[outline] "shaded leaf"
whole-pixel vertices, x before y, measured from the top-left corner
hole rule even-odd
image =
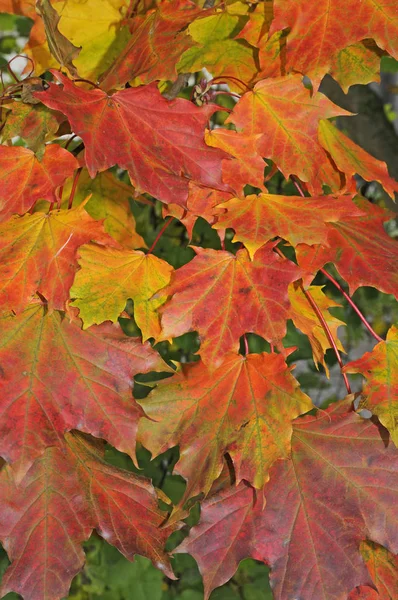
[[[73,62],[78,56],[81,49],[75,46],[59,31],[58,27],[60,16],[51,4],[50,0],[36,0],[36,10],[43,20],[48,46],[52,55],[62,67],[66,67],[73,76],[77,77],[78,75]]]
[[[350,85],[359,84],[365,85],[372,82],[380,82],[380,61],[382,53],[375,43],[370,40],[365,40],[342,49],[333,59],[330,72],[334,79],[339,82],[342,89],[346,94]]]
[[[10,140],[18,135],[25,141],[27,145],[33,152],[37,152],[43,145],[47,138],[53,136],[57,132],[60,122],[65,118],[61,115],[41,105],[33,105],[22,102],[14,102],[7,107],[10,108],[5,124],[1,132],[2,140]]]
[[[299,278],[301,273],[295,264],[278,256],[273,250],[275,243],[269,243],[261,248],[255,255],[252,263],[245,250],[240,250],[235,257],[228,252],[196,247],[197,256],[190,262],[176,271],[173,275],[170,286],[161,291],[162,296],[167,294],[173,297],[162,308],[162,334],[160,339],[169,339],[190,331],[198,331],[201,341],[200,353],[203,361],[208,365],[218,366],[222,360],[222,355],[231,350],[238,350],[240,336],[247,332],[253,332],[265,337],[268,341],[277,343],[284,337],[286,330],[286,321],[290,317],[287,290],[288,284]]]
[[[176,466],[176,471],[189,481],[182,503],[201,492],[207,495],[212,485],[223,469],[223,456],[227,451],[232,457],[238,482],[245,479],[260,489],[268,479],[268,470],[275,461],[289,456],[292,430],[291,421],[299,415],[310,410],[312,406],[311,400],[300,389],[281,355],[275,354],[250,354],[245,357],[231,353],[225,357],[219,368],[211,372],[200,362],[190,366],[181,373],[160,383],[141,404],[150,420],[142,419],[139,428],[139,439],[155,456],[176,445],[180,445],[180,459]]]
[[[193,44],[186,27],[199,15],[204,12],[193,3],[186,0],[161,0],[154,9],[147,12],[144,19],[140,16],[135,17],[130,25],[131,37],[128,43],[119,54],[114,62],[100,80],[101,87],[106,90],[122,86],[128,81],[136,78],[136,83],[147,84],[157,80],[174,80],[177,76],[176,65],[184,51]]]
[[[367,352],[359,359],[346,364],[343,372],[352,373],[361,373],[367,381],[362,391],[360,403],[358,408],[365,408],[376,414],[380,421],[389,431],[394,442],[398,447],[398,327],[392,326],[388,332],[386,341],[380,342],[371,352]]]
[[[346,174],[348,178],[353,178],[354,174],[358,174],[368,181],[375,180],[379,182],[390,196],[394,199],[394,192],[398,190],[398,182],[391,178],[388,173],[385,163],[374,158],[353,142],[328,121],[321,120],[319,126],[319,140],[321,144],[330,154],[340,170]]]
[[[327,376],[329,377],[329,370],[325,358],[325,353],[327,349],[332,348],[330,342],[319,320],[307,298],[300,288],[294,284],[290,284],[289,289],[289,297],[292,309],[292,319],[296,327],[302,331],[307,336],[312,348],[314,362],[316,367],[320,364],[324,367]],[[310,294],[321,312],[329,328],[331,334],[339,351],[345,351],[338,337],[337,332],[339,326],[345,325],[345,323],[331,314],[328,309],[341,306],[323,293],[323,286],[310,286],[307,290]]]
[[[68,117],[74,133],[82,138],[85,144],[85,159],[89,174],[93,178],[98,171],[103,171],[116,164],[128,170],[132,182],[138,191],[146,191],[164,202],[185,204],[188,193],[188,183],[190,179],[208,186],[223,189],[227,188],[221,181],[221,159],[226,156],[221,150],[210,148],[203,141],[205,124],[216,109],[214,105],[200,108],[185,100],[179,99],[169,102],[159,94],[156,85],[121,90],[110,97],[104,92],[98,89],[88,91],[78,87],[61,74],[55,73],[62,85],[50,84],[49,89],[37,96],[45,105],[62,112]]]
[[[80,319],[70,320],[60,312],[48,312],[40,305],[31,307],[18,316],[8,316],[1,318],[2,339],[0,348],[1,380],[1,419],[0,423],[1,441],[0,454],[8,461],[22,460],[25,468],[49,446],[62,446],[62,438],[65,431],[75,428],[98,437],[104,437],[117,448],[135,457],[135,432],[141,409],[132,401],[131,390],[134,374],[154,370],[167,371],[168,367],[148,343],[142,344],[140,339],[125,336],[118,325],[105,324],[82,331]]]
[[[268,563],[271,567],[271,583],[275,600],[290,600],[295,597],[304,600],[345,600],[352,589],[359,585],[373,585],[359,550],[360,542],[367,537],[396,553],[398,546],[398,532],[394,502],[398,484],[397,468],[398,452],[392,444],[386,446],[385,434],[371,421],[363,419],[349,410],[349,401],[343,401],[330,406],[326,413],[305,417],[295,422],[292,442],[292,460],[277,462],[271,470],[270,480],[264,489],[266,504],[264,511],[261,495],[254,495],[252,489],[244,484],[230,488],[203,503],[200,522],[176,551],[190,553],[196,558],[203,576],[207,599],[212,589],[221,585],[232,576],[241,560],[248,556]],[[208,544],[210,531],[212,543]]]
[[[0,191],[0,221],[5,221],[14,213],[22,214],[26,212],[40,199],[44,199],[50,202],[57,202],[56,188],[62,185],[65,180],[72,175],[74,170],[78,167],[78,162],[72,154],[55,144],[46,145],[43,157],[40,161],[31,150],[21,147],[14,147],[0,146],[0,179],[2,184]]]
[[[115,322],[125,307],[127,299],[131,298],[134,302],[134,312],[135,320],[142,332],[143,340],[153,337],[157,337],[161,331],[157,309],[167,298],[151,300],[152,296],[160,289],[169,284],[173,268],[165,261],[151,254],[147,255],[139,251],[131,251],[99,246],[92,244],[80,247],[78,252],[80,269],[76,275],[70,294],[74,299],[72,304],[79,308],[79,315],[82,319],[85,327],[108,320]]]
[[[125,248],[132,249],[147,247],[144,240],[136,231],[136,223],[130,208],[130,199],[135,197],[135,189],[121,181],[110,172],[106,171],[99,174],[92,180],[85,168],[79,177],[78,184],[73,200],[73,207],[78,206],[90,196],[84,207],[91,217],[96,220],[103,220],[104,230]],[[66,208],[69,200],[73,181],[69,180],[64,187],[63,200]],[[142,197],[138,199],[141,203],[146,200]]]

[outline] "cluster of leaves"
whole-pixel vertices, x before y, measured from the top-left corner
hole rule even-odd
[[[3,577],[2,592],[15,591],[30,600],[63,598],[86,560],[82,547],[94,531],[130,560],[140,554],[174,580],[166,539],[182,526],[196,500],[201,500],[201,518],[174,552],[190,554],[198,561],[206,596],[233,577],[241,560],[250,557],[268,565],[275,600],[392,600],[398,589],[396,516],[398,419],[398,329],[392,325],[384,341],[375,331],[349,297],[364,285],[398,297],[398,251],[384,227],[393,214],[356,194],[355,175],[379,182],[392,198],[398,187],[384,165],[355,144],[334,125],[333,118],[348,114],[318,90],[324,75],[333,76],[345,91],[351,84],[378,80],[381,53],[398,58],[398,15],[394,3],[285,0],[206,2],[187,0],[0,0],[0,12],[22,15],[35,21],[24,54],[29,58],[24,79],[4,86],[2,101],[0,219],[0,454],[4,462],[0,474],[0,538],[11,562]],[[317,368],[328,370],[325,353],[332,348],[341,367],[349,395],[319,411],[292,373],[288,321],[307,338]],[[155,457],[178,447],[174,471],[187,482],[179,499],[170,499],[148,479],[107,459],[108,445],[127,455],[138,468],[137,448],[145,447]],[[337,329],[343,323],[330,311],[338,305],[317,282],[320,274],[335,286],[378,342],[372,351],[343,367]],[[160,237],[171,222],[179,223],[192,247],[161,254]],[[179,352],[172,363],[167,344],[189,332],[197,332],[200,345],[196,354]],[[142,238],[138,225],[159,213],[168,220],[151,240]],[[347,373],[362,374],[366,379],[359,402],[350,392]],[[143,585],[156,585],[153,567],[142,558],[137,563]],[[210,82],[197,75],[189,98],[183,84],[204,68],[213,75]],[[140,382],[155,388],[145,398],[133,380]],[[208,232],[205,242],[196,234],[204,222]],[[104,583],[91,592],[108,598]],[[364,407],[374,415],[369,419],[359,413]],[[101,581],[101,563],[92,579]],[[285,183],[275,190],[275,176]]]

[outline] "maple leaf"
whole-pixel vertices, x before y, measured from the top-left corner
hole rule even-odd
[[[312,402],[300,389],[281,355],[277,354],[250,354],[245,357],[230,353],[214,372],[210,372],[202,362],[195,363],[170,380],[165,380],[144,400],[139,400],[150,420],[142,418],[139,429],[139,439],[155,456],[178,444],[180,448],[180,458],[175,469],[189,482],[184,497],[185,501],[201,492],[207,493],[223,469],[223,456],[227,452],[231,455],[236,471],[237,482],[245,479],[260,489],[268,479],[268,469],[278,459],[288,457],[290,453],[291,421],[299,415],[312,409]]]
[[[234,33],[242,24],[242,14],[248,11],[248,7],[242,4],[234,3],[217,12],[213,15],[197,19],[190,24],[188,28],[189,33],[196,44],[184,52],[177,66],[177,70],[182,73],[199,71],[204,67],[210,71],[213,77],[237,78],[248,83],[253,79],[257,71],[255,59],[255,49],[241,40],[233,39]],[[238,15],[233,13],[235,6],[239,6]],[[231,89],[237,88],[231,80],[230,85]]]
[[[80,48],[78,48],[59,31],[58,25],[60,20],[60,16],[51,4],[49,0],[36,0],[36,10],[43,20],[48,46],[52,55],[62,67],[66,67],[71,74],[76,77],[78,76],[77,70],[72,61],[77,58],[80,52]]]
[[[81,47],[79,55],[73,62],[81,77],[95,81],[100,74],[111,65],[128,41],[128,28],[122,26],[123,13],[126,8],[126,4],[124,0],[74,0],[59,0],[51,3],[59,17],[58,29],[60,34],[76,46]],[[34,60],[36,73],[40,74],[52,68],[59,68],[60,64],[57,59],[49,50],[44,25],[42,19],[37,19],[31,31],[30,38],[23,51],[28,56]]]
[[[380,61],[382,53],[375,43],[370,40],[365,40],[347,47],[342,50],[332,59],[330,73],[346,94],[350,85],[359,84],[365,85],[372,82],[380,82]]]
[[[14,213],[22,214],[28,211],[38,199],[44,199],[50,202],[57,202],[56,188],[62,185],[66,179],[72,175],[74,170],[78,167],[78,162],[72,154],[55,144],[50,144],[45,147],[44,155],[40,161],[29,148],[0,146],[0,179],[2,183],[0,193],[0,222],[6,220]]]
[[[161,331],[157,309],[167,298],[150,300],[158,290],[169,284],[173,269],[171,265],[151,254],[146,255],[139,251],[120,250],[108,247],[103,247],[92,244],[80,247],[78,252],[80,269],[77,273],[70,293],[73,300],[72,304],[80,309],[79,315],[83,322],[85,328],[95,323],[100,323],[107,320],[116,321],[125,307],[127,299],[131,298],[134,303],[134,312],[135,320],[142,332],[143,340],[153,337],[157,337]]]
[[[319,120],[341,115],[351,114],[338,107],[320,93],[312,94],[303,86],[301,75],[290,75],[283,77],[263,80],[256,84],[253,91],[244,94],[234,108],[227,121],[233,123],[247,135],[256,135],[261,134],[257,142],[258,153],[264,158],[272,159],[287,179],[293,173],[302,181],[306,183],[311,194],[322,194],[322,184],[327,184],[332,190],[340,188],[340,178],[317,138]]]
[[[348,600],[393,600],[396,588],[398,590],[398,557],[392,555],[383,547],[370,542],[362,542],[360,547],[362,555],[365,561],[374,583],[377,588],[377,591],[366,586],[360,586],[350,594]]]
[[[284,56],[285,42],[285,35],[281,32],[277,32],[270,36],[269,31],[273,18],[273,0],[266,0],[257,4],[254,9],[249,15],[249,20],[237,36],[237,38],[242,38],[257,48],[260,69],[256,76],[257,81],[270,77],[277,77],[286,73]]]
[[[382,224],[391,218],[393,213],[372,204],[365,199],[357,197],[356,204],[366,214],[361,217],[348,217],[344,222],[332,223],[328,224],[327,247],[322,246],[309,246],[301,244],[297,246],[296,251],[297,260],[302,269],[310,273],[314,274],[328,262],[333,262],[343,279],[349,284],[351,296],[359,286],[372,286],[388,294],[393,294],[398,298],[398,261],[397,242],[387,235]]]
[[[61,121],[64,119],[63,115],[50,110],[42,105],[33,105],[22,102],[14,102],[8,106],[11,109],[7,116],[4,126],[1,131],[1,136],[5,142],[10,140],[16,136],[20,136],[26,143],[28,148],[35,152],[42,148],[47,137],[54,136],[58,129]]]
[[[0,273],[0,312],[21,312],[31,301],[37,292],[46,298],[51,308],[64,310],[77,266],[76,251],[79,246],[92,240],[110,244],[115,244],[110,236],[104,232],[102,224],[92,219],[84,209],[84,204],[74,209],[54,211],[46,214],[41,212],[12,217],[9,221],[0,224],[0,259],[4,265]]]
[[[264,488],[265,510],[260,496],[256,498],[249,486],[242,484],[230,488],[203,502],[200,522],[175,552],[190,552],[198,562],[204,581],[206,599],[214,588],[220,586],[232,576],[241,560],[248,556],[268,563],[271,567],[271,583],[275,600],[288,600],[299,597],[303,600],[345,600],[352,589],[359,585],[373,585],[359,551],[360,542],[367,538],[395,552],[398,548],[398,532],[394,499],[398,486],[398,452],[394,446],[386,444],[385,430],[349,411],[350,401],[346,400],[331,405],[326,413],[301,418],[294,424],[292,442],[292,460],[279,461],[272,467],[269,481]],[[211,529],[211,546],[208,535]]]
[[[373,157],[353,142],[328,121],[321,120],[319,124],[319,140],[321,144],[330,154],[340,170],[353,180],[353,175],[358,174],[368,181],[376,180],[381,184],[389,195],[394,199],[394,192],[398,190],[398,182],[391,178],[388,174],[386,164]],[[355,181],[353,184],[355,190]]]
[[[211,105],[200,108],[181,98],[169,102],[161,96],[155,84],[122,90],[110,96],[98,89],[88,91],[78,87],[61,74],[53,72],[62,85],[50,84],[49,89],[37,96],[45,105],[62,112],[68,117],[74,133],[82,138],[85,144],[85,159],[89,174],[93,179],[98,171],[103,171],[116,164],[128,170],[133,185],[140,191],[146,191],[163,202],[184,204],[188,195],[188,183],[190,179],[207,186],[219,189],[228,189],[221,181],[221,159],[227,156],[221,150],[207,147],[203,139],[205,123],[218,107]]]
[[[179,219],[186,227],[189,239],[192,239],[193,228],[199,216],[205,219],[209,224],[213,224],[216,220],[217,210],[218,205],[226,201],[232,197],[231,193],[200,186],[190,182],[187,203],[187,208],[185,209],[179,205],[169,204],[163,211],[164,216],[171,215]]]
[[[83,169],[79,178],[77,188],[73,200],[73,206],[77,207],[89,197],[89,199],[83,207],[94,220],[103,220],[104,230],[125,248],[133,249],[146,247],[144,239],[136,231],[136,223],[130,208],[129,200],[135,196],[134,188],[117,179],[111,172],[106,171],[98,174],[95,179],[91,179],[86,169]],[[72,188],[73,182],[70,180],[65,183],[63,191],[63,208],[67,208]],[[145,198],[139,197],[140,203],[149,203]]]
[[[0,534],[12,563],[3,577],[2,594],[12,591],[22,594],[26,600],[57,599],[67,596],[72,578],[84,565],[84,555],[81,546],[95,528],[102,537],[115,546],[131,561],[136,553],[150,558],[157,567],[163,569],[169,577],[174,578],[168,557],[162,548],[173,527],[160,529],[164,516],[158,508],[156,494],[149,482],[131,473],[109,465],[103,459],[103,448],[79,434],[67,434],[65,448],[48,448],[42,456],[36,460],[20,482],[11,467],[7,466],[1,473],[0,510]]]
[[[217,207],[219,214],[215,228],[231,228],[235,230],[234,241],[240,241],[245,245],[251,257],[265,243],[274,237],[279,236],[289,241],[293,247],[302,242],[311,245],[324,243],[328,231],[325,223],[344,221],[347,217],[356,216],[363,214],[351,200],[351,196],[329,196],[305,198],[290,196],[267,194],[247,195],[244,199],[234,198]],[[225,213],[220,213],[223,208]]]
[[[398,59],[398,23],[396,17],[396,7],[388,0],[381,0],[376,3],[372,0],[364,0],[360,5],[354,0],[349,0],[343,4],[322,0],[310,5],[302,0],[292,0],[288,5],[282,0],[274,0],[274,19],[270,28],[270,34],[283,29],[288,29],[286,67],[287,71],[298,71],[309,76],[316,89],[324,74],[330,71],[334,59],[339,52],[348,46],[365,39],[374,39],[377,45],[386,50],[390,54]],[[351,18],[355,13],[355,19]]]
[[[135,83],[146,84],[156,80],[173,80],[177,77],[176,65],[186,49],[192,45],[192,41],[186,30],[187,26],[199,15],[207,12],[198,7],[192,2],[185,0],[160,0],[156,8],[147,12],[144,19],[140,16],[135,17],[130,24],[131,36],[130,40],[107,71],[100,79],[101,87],[106,90],[124,85],[128,80],[136,79]]]
[[[210,146],[219,148],[230,154],[234,159],[227,158],[222,161],[222,174],[223,180],[233,190],[239,195],[243,195],[244,187],[248,184],[261,189],[264,187],[264,174],[265,162],[258,154],[256,146],[257,140],[261,137],[260,134],[256,135],[246,135],[240,132],[220,128],[213,130],[206,130],[205,141]]]
[[[269,243],[256,252],[253,263],[245,250],[239,250],[236,256],[228,252],[197,247],[193,249],[198,254],[192,261],[174,272],[170,286],[161,291],[162,296],[169,295],[173,297],[161,309],[162,335],[158,339],[166,340],[197,329],[201,340],[200,354],[203,361],[209,365],[218,366],[224,354],[231,350],[238,350],[240,336],[248,332],[257,333],[272,343],[281,341],[286,332],[286,321],[290,317],[287,290],[288,284],[300,278],[301,273],[295,264],[278,256],[273,250],[275,243]]]
[[[311,345],[314,361],[316,368],[320,363],[324,368],[327,376],[329,377],[329,370],[325,360],[325,353],[328,348],[332,348],[330,342],[317,316],[307,298],[300,288],[293,283],[289,287],[289,297],[292,309],[292,319],[296,327],[302,331],[308,338]],[[329,308],[339,307],[340,305],[329,298],[323,293],[323,286],[310,286],[307,290],[312,297],[322,314],[327,324],[336,346],[339,351],[345,352],[337,334],[338,327],[346,324],[329,313]]]
[[[381,342],[370,352],[365,353],[361,358],[345,365],[344,372],[362,374],[367,380],[362,392],[359,409],[365,408],[373,412],[384,426],[388,429],[394,442],[398,447],[398,327],[392,326],[388,332],[386,341]]]
[[[118,325],[105,324],[82,331],[80,320],[75,318],[71,321],[63,314],[55,311],[46,313],[46,308],[39,305],[30,307],[18,316],[5,316],[1,318],[2,339],[0,348],[1,380],[1,420],[0,424],[1,440],[0,454],[9,462],[21,459],[25,468],[49,446],[61,445],[64,432],[74,428],[99,437],[103,437],[116,447],[134,457],[137,420],[142,410],[132,401],[131,388],[134,374],[153,370],[168,371],[168,367],[148,343],[142,344],[141,340],[125,336]]]

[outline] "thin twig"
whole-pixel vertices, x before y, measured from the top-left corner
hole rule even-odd
[[[348,302],[353,309],[357,314],[362,322],[374,338],[379,342],[384,341],[373,329],[365,317],[350,297],[345,291],[342,287],[325,269],[321,268],[320,270],[336,287]]]
[[[341,369],[344,367],[341,357],[336,344],[334,340],[329,327],[321,311],[309,292],[305,289],[301,282],[300,288],[310,304],[318,318],[325,333],[335,353],[336,357]],[[342,375],[348,394],[352,393],[348,379],[345,373],[342,372]]]
[[[156,237],[153,243],[149,249],[147,253],[147,254],[151,254],[153,251],[159,240],[165,231],[174,219],[174,217],[171,217],[163,226]]]
[[[78,182],[82,170],[82,166],[76,170],[74,177],[70,194],[68,204],[68,209],[71,209],[72,207],[73,202]]]
[[[245,355],[248,355],[249,353],[249,345],[248,341],[247,334],[244,334],[243,338],[244,342],[245,350]]]
[[[168,91],[163,95],[167,100],[171,100],[175,99],[183,88],[187,86],[191,73],[185,73],[183,74],[179,74],[176,80],[172,85]]]

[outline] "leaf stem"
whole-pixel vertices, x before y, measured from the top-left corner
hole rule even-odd
[[[153,251],[159,240],[165,231],[174,219],[174,217],[172,217],[166,222],[165,222],[148,251],[147,254],[151,254]]]
[[[68,209],[71,209],[72,207],[73,202],[78,182],[82,170],[82,166],[76,170],[73,181],[69,199],[68,204]]]
[[[298,191],[301,197],[305,197],[305,195],[300,185],[299,184],[296,180],[296,178],[292,175],[290,176],[291,180]]]
[[[321,268],[320,271],[331,281],[344,297],[348,302],[352,308],[357,314],[362,322],[374,338],[379,342],[384,341],[373,329],[365,317],[350,297],[345,291],[342,287],[325,269]]]
[[[336,344],[334,340],[329,327],[326,321],[323,316],[321,311],[309,292],[305,290],[303,285],[304,284],[300,283],[300,288],[310,304],[316,314],[335,353],[336,357],[341,369],[343,369],[343,363],[339,352]],[[352,393],[348,379],[345,373],[342,372],[342,374],[344,381],[348,394]]]
[[[243,337],[245,350],[245,355],[248,355],[249,353],[249,345],[247,337],[247,336],[246,332]]]

